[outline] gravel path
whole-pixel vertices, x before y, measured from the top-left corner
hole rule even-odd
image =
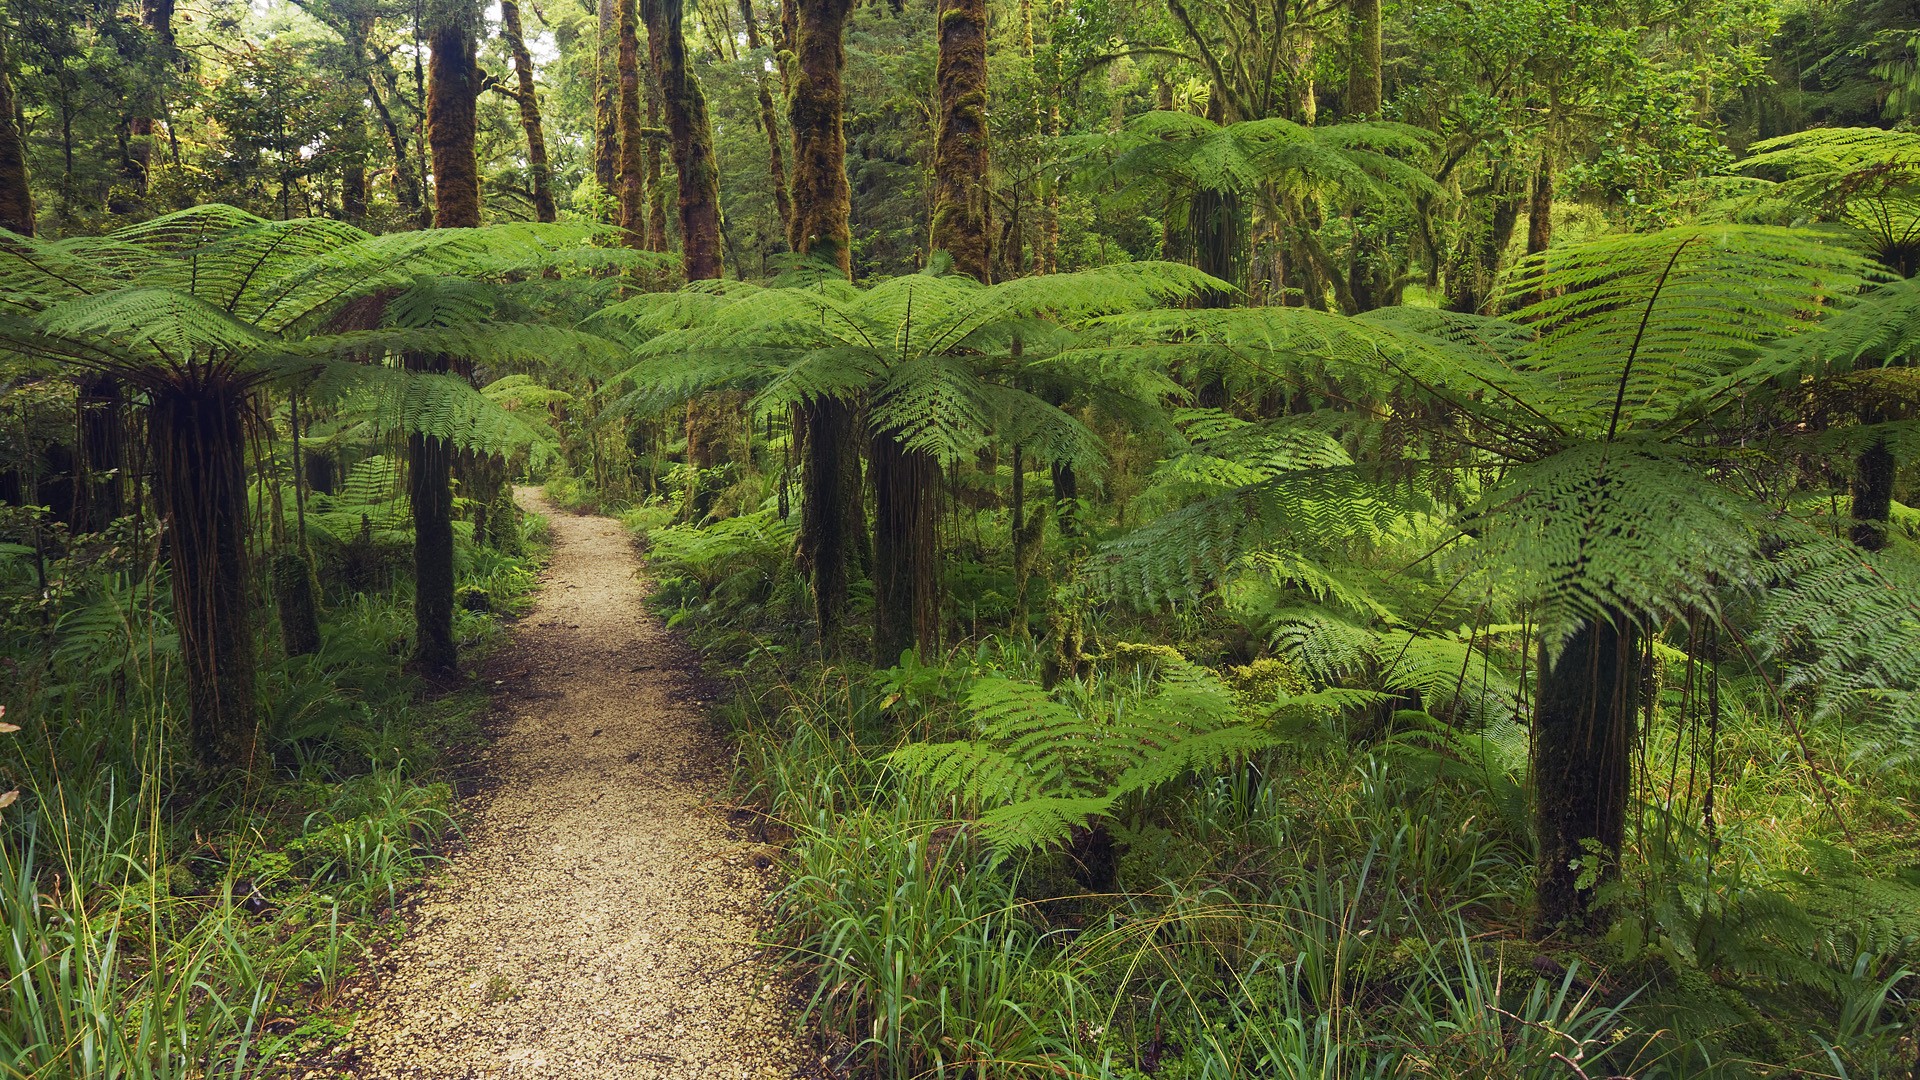
[[[631,540],[614,520],[555,512],[529,487],[515,492],[522,505],[551,515],[554,555],[538,602],[496,664],[501,705],[511,717],[490,756],[491,792],[469,828],[466,847],[428,889],[407,939],[386,957],[372,1006],[354,1034],[356,1069],[362,1078],[580,1077],[745,1080],[807,1076],[780,984],[752,944],[772,872],[764,847],[737,839],[713,805],[722,781],[717,747],[701,726],[701,704],[683,652],[641,602],[646,588]]]

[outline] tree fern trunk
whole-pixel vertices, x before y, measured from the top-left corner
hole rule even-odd
[[[247,390],[218,374],[191,371],[150,390],[148,427],[157,484],[158,508],[166,524],[174,606],[189,691],[189,730],[195,757],[209,768],[251,768],[256,754],[255,656],[252,629],[252,584],[249,571],[244,426]]]
[[[1596,887],[1614,878],[1624,835],[1638,692],[1638,632],[1627,619],[1593,620],[1582,626],[1551,664],[1542,650],[1532,743],[1538,859],[1536,896],[1540,929],[1547,932],[1568,923],[1582,929],[1592,928],[1603,914],[1594,904]],[[1588,858],[1593,844],[1602,849],[1593,880],[1581,886],[1582,869],[1574,865]]]
[[[848,593],[852,542],[848,504],[859,500],[857,455],[853,452],[855,420],[853,407],[845,401],[821,399],[806,406],[801,415],[806,458],[803,471],[802,520],[799,541],[801,561],[812,577],[817,622],[824,641],[843,624]]]
[[[648,31],[650,57],[660,94],[678,181],[678,215],[680,223],[685,276],[688,281],[716,279],[722,275],[723,264],[718,177],[706,99],[688,64],[683,29],[684,9],[682,0],[640,0]]]
[[[1849,535],[1855,544],[1870,551],[1880,550],[1886,546],[1896,462],[1885,440],[1877,439],[1856,458],[1854,478],[1851,487],[1851,515],[1853,522]]]
[[[283,650],[287,657],[309,655],[319,650],[321,639],[312,566],[305,556],[294,550],[282,550],[272,561],[272,584],[276,609],[279,617]]]
[[[893,666],[907,649],[917,648],[923,660],[931,658],[937,646],[938,616],[935,498],[941,470],[931,455],[902,447],[890,431],[874,437],[869,453],[875,492],[874,593],[875,597],[874,662],[882,666]]]
[[[535,90],[532,62],[524,38],[518,4],[513,0],[501,0],[503,34],[508,45],[517,81],[517,101],[522,127],[528,144],[529,178],[537,220],[550,223],[557,220],[544,133]]]
[[[987,8],[985,0],[938,0],[938,54],[936,75],[939,117],[934,154],[934,185],[930,235],[930,248],[949,252],[954,270],[984,283],[989,282],[991,261],[988,202],[989,156],[987,113]]]
[[[452,629],[454,601],[454,556],[451,477],[452,449],[447,439],[416,433],[408,435],[409,495],[415,538],[415,664],[429,672],[448,675],[457,669],[457,652]],[[448,369],[444,358],[410,354],[405,360],[411,370],[444,372]]]

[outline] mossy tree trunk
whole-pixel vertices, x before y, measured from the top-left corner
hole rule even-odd
[[[797,16],[794,45],[795,67],[789,112],[794,154],[792,191],[793,215],[789,233],[789,247],[798,254],[819,253],[830,257],[850,276],[850,190],[845,169],[844,92],[842,75],[845,63],[843,32],[852,0],[788,0]]]
[[[252,586],[247,548],[248,516],[244,419],[249,391],[224,369],[192,365],[173,378],[149,385],[148,428],[157,486],[158,508],[166,527],[175,618],[188,683],[190,739],[199,763],[212,769],[249,768],[255,763],[257,731]]]
[[[987,283],[991,265],[989,198],[989,134],[987,122],[987,6],[984,0],[938,0],[938,56],[936,74],[939,114],[934,155],[934,184],[930,238],[931,249],[947,251],[953,260],[953,270]]]
[[[35,215],[30,186],[27,156],[23,135],[18,122],[19,113],[11,82],[10,59],[4,48],[5,42],[0,38],[0,227],[25,236],[33,236],[35,232]]]
[[[1551,662],[1542,648],[1532,742],[1536,838],[1538,849],[1536,900],[1539,928],[1548,932],[1566,925],[1582,930],[1594,928],[1604,914],[1595,902],[1596,890],[1617,877],[1626,820],[1638,693],[1639,633],[1629,619],[1619,616],[1585,622]]]
[[[650,57],[659,91],[678,182],[678,215],[681,231],[684,273],[688,281],[720,278],[723,268],[718,176],[706,99],[689,66],[683,29],[684,15],[683,0],[641,0],[641,10],[648,27]]]
[[[1352,23],[1351,59],[1348,77],[1345,106],[1349,118],[1358,119],[1377,116],[1382,104],[1382,13],[1380,0],[1349,0]]]
[[[550,223],[557,219],[544,133],[535,90],[533,65],[525,42],[518,4],[513,0],[501,0],[503,35],[508,46],[517,82],[516,98],[522,127],[528,144],[529,180],[537,221]]]
[[[793,142],[792,209],[788,239],[793,252],[826,257],[850,276],[850,190],[846,173],[843,110],[844,26],[852,6],[850,0],[787,0],[785,11],[793,19],[788,39],[793,51],[789,118]],[[800,408],[797,435],[806,445],[799,558],[813,578],[817,616],[823,640],[830,637],[844,621],[852,543],[865,532],[854,404],[840,399],[815,398]]]
[[[640,250],[648,250],[646,144],[640,73],[639,18],[636,0],[616,0],[618,157],[619,220],[627,246]]]
[[[595,76],[594,175],[601,189],[610,197],[617,199],[620,193],[620,92],[622,71],[618,62],[620,40],[618,0],[598,0],[596,8],[598,34]]]
[[[876,495],[874,534],[874,662],[882,667],[896,664],[905,650],[917,648],[922,659],[931,659],[936,648],[939,610],[937,588],[935,497],[940,475],[939,465],[929,454],[902,446],[895,431],[875,434],[869,453]]]

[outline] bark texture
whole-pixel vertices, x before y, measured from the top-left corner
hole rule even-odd
[[[642,108],[639,53],[639,18],[636,0],[617,0],[617,49],[619,154],[618,173],[619,221],[629,247],[647,250],[647,201],[646,144]]]
[[[812,578],[816,617],[823,640],[831,636],[843,623],[851,574],[852,531],[864,529],[864,520],[851,523],[846,503],[859,492],[859,464],[857,454],[848,452],[854,444],[856,419],[853,406],[841,400],[819,399],[802,409],[799,423],[805,442],[799,557]]]
[[[682,0],[640,0],[648,31],[650,57],[660,92],[663,112],[678,180],[678,210],[686,280],[719,279],[723,266],[718,176],[706,99],[689,66],[683,29],[684,9]]]
[[[248,516],[244,429],[247,390],[219,374],[194,373],[149,389],[148,426],[160,512],[166,524],[175,616],[188,681],[190,740],[199,763],[213,769],[252,767],[256,752],[257,720],[251,590],[247,546]]]
[[[939,117],[934,154],[934,181],[930,248],[949,252],[954,270],[986,283],[990,278],[991,254],[988,188],[990,163],[987,118],[987,6],[984,0],[938,0],[938,56],[936,72]]]
[[[475,146],[477,96],[481,85],[477,63],[475,31],[479,15],[469,0],[438,0],[430,7],[427,33],[431,54],[428,73],[428,134],[434,178],[434,225],[441,228],[476,227],[480,224],[480,203]]]
[[[875,494],[874,594],[875,598],[874,663],[892,667],[906,650],[917,648],[923,660],[931,658],[937,646],[938,616],[935,498],[940,475],[939,465],[929,454],[904,448],[893,431],[877,433],[869,450]]]
[[[1382,17],[1380,0],[1350,0],[1353,26],[1352,51],[1345,104],[1348,114],[1354,118],[1372,117],[1378,113],[1382,104]]]
[[[501,0],[503,34],[508,45],[517,82],[516,97],[522,126],[528,145],[529,179],[537,220],[550,223],[557,219],[544,133],[535,90],[533,64],[525,42],[518,4],[513,0]]]
[[[415,532],[415,664],[433,674],[450,674],[457,669],[457,651],[452,632],[454,601],[454,557],[451,472],[453,453],[448,440],[415,432],[408,436],[409,496],[412,522]],[[449,366],[444,357],[409,354],[404,360],[409,370],[445,373]]]
[[[788,242],[794,252],[804,254],[818,252],[832,258],[843,271],[851,272],[850,191],[845,167],[844,92],[842,73],[845,63],[843,36],[852,0],[787,0],[797,16],[794,46],[795,66],[789,112],[794,151],[792,196],[793,213]]]
[[[608,196],[617,198],[619,194],[620,117],[619,14],[618,0],[597,0],[598,42],[595,91],[594,162],[596,181]]]
[[[1878,439],[1857,457],[1851,490],[1851,538],[1855,544],[1868,550],[1878,551],[1886,546],[1896,466],[1895,459],[1885,439]]]
[[[1539,851],[1536,894],[1539,929],[1549,932],[1564,925],[1591,930],[1603,914],[1595,905],[1596,888],[1617,876],[1628,801],[1638,688],[1638,635],[1630,622],[1619,617],[1584,624],[1550,665],[1543,650],[1533,732],[1536,837]],[[1581,887],[1582,863],[1596,844],[1600,861],[1590,881]]]

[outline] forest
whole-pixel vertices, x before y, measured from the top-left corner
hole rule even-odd
[[[436,880],[479,881],[514,922],[521,879],[486,876],[488,843],[565,761],[513,769],[537,734],[617,803],[666,775],[753,870],[751,959],[714,965],[681,993],[772,992],[766,1039],[802,1048],[779,1075],[848,1078],[1920,1078],[1920,4],[1899,0],[503,0],[3,0],[0,37],[0,1077],[126,1078],[471,1076],[399,1041],[394,1072],[367,1050]],[[475,959],[443,980],[467,1017],[542,1019],[546,980]],[[506,1076],[747,1076],[642,1048],[638,1073],[475,1043]],[[621,723],[651,724],[662,693],[696,742],[634,742],[579,704],[608,671],[635,690]],[[683,850],[644,868],[694,909],[723,902]],[[639,900],[528,916],[527,925],[654,918]],[[623,973],[548,970],[576,994]],[[579,624],[593,589],[622,638]]]

